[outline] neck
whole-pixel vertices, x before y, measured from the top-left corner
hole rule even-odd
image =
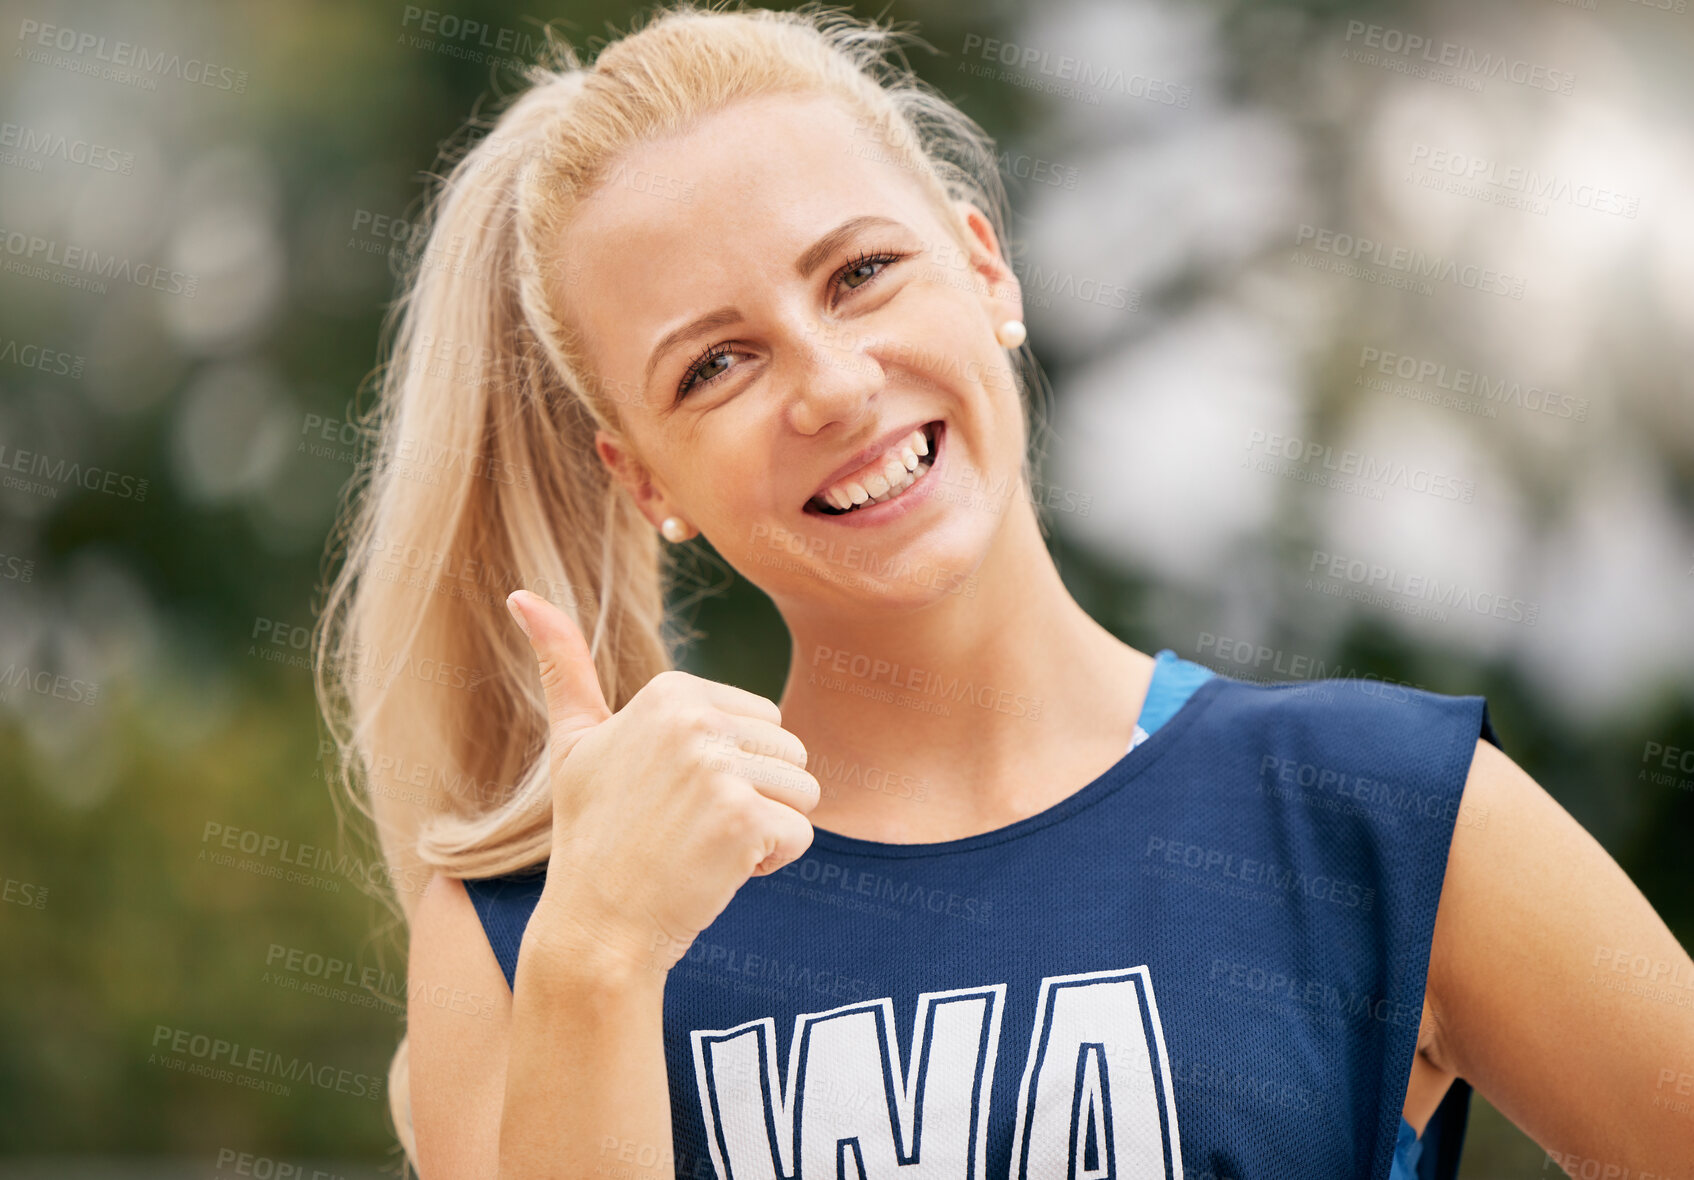
[[[801,738],[824,795],[811,820],[827,830],[894,842],[926,842],[995,828],[1037,811],[1078,789],[1123,756],[1152,670],[1152,659],[1118,640],[1085,613],[1062,583],[1028,504],[1012,500],[1007,521],[977,573],[974,593],[951,593],[914,611],[852,613],[784,611],[794,648],[781,705],[784,726]]]

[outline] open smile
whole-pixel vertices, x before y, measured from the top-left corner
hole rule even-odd
[[[926,478],[940,458],[945,433],[944,424],[937,419],[907,433],[862,466],[827,485],[804,503],[804,512],[855,524],[868,524],[890,519],[913,507],[927,489]]]

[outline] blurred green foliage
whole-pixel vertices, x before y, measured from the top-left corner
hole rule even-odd
[[[241,502],[202,505],[162,477],[144,506],[89,495],[70,498],[41,524],[34,551],[45,576],[92,548],[136,573],[157,610],[168,652],[104,695],[98,736],[114,785],[85,806],[20,716],[0,713],[0,876],[47,889],[44,907],[0,904],[0,1111],[0,1154],[69,1152],[212,1157],[224,1147],[276,1156],[393,1161],[385,1105],[304,1084],[277,1098],[149,1063],[157,1028],[181,1028],[382,1077],[402,1025],[391,993],[366,1003],[305,994],[265,981],[271,947],[298,948],[398,973],[404,958],[383,908],[348,874],[327,888],[285,883],[208,860],[207,824],[223,824],[313,846],[342,847],[317,748],[319,729],[307,671],[268,663],[247,654],[255,618],[307,623],[322,577],[321,531],[302,540]],[[211,46],[252,73],[243,102],[198,101],[182,125],[160,129],[158,146],[176,166],[212,145],[256,145],[277,176],[289,269],[282,301],[244,352],[278,372],[304,411],[337,419],[374,362],[383,303],[393,292],[384,260],[343,246],[356,210],[401,217],[416,205],[418,175],[492,85],[487,68],[404,44],[404,5],[316,3],[161,9],[153,39]],[[1506,749],[1602,840],[1686,944],[1694,940],[1694,899],[1684,869],[1694,838],[1694,792],[1644,789],[1634,779],[1646,741],[1694,747],[1694,710],[1675,695],[1612,728],[1579,731],[1558,720],[1544,688],[1501,664],[1415,648],[1384,627],[1350,632],[1335,659],[1449,693],[1485,693]],[[684,653],[691,670],[775,697],[781,690],[787,643],[774,609],[758,590],[734,578],[686,614],[706,639]],[[949,53],[967,31],[992,35],[1021,13],[954,2],[893,4],[940,53],[913,53],[912,63],[996,135],[1015,137],[1031,120],[1027,94],[948,71]],[[1124,639],[1148,652],[1175,642],[1149,628],[1141,609],[1153,587],[1058,537],[1053,544],[1061,569],[1083,606]],[[164,408],[91,422],[112,467],[153,474],[171,471],[171,418]],[[177,355],[144,328],[83,346],[91,356],[120,358],[134,389],[181,390],[209,360]],[[5,279],[7,334],[57,340],[75,334],[84,306],[73,294]],[[1479,1100],[1464,1175],[1527,1174],[1543,1157]],[[553,21],[574,40],[628,26],[630,7],[579,1]],[[351,467],[326,461],[300,466],[296,494],[325,517]],[[1284,3],[1291,35],[1350,13],[1387,13],[1388,3]],[[475,17],[497,28],[537,29],[521,4],[478,3]],[[90,6],[80,19],[120,31],[141,19]],[[1049,367],[1062,397],[1066,372]]]

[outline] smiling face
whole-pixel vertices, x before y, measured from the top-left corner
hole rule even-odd
[[[985,216],[965,203],[943,210],[842,103],[823,97],[782,95],[743,100],[698,122],[685,135],[643,145],[618,160],[599,189],[582,203],[558,244],[573,280],[555,295],[563,316],[579,329],[595,383],[610,393],[620,430],[598,436],[600,455],[653,523],[678,516],[783,609],[918,606],[958,590],[985,559],[1012,513],[1028,507],[1017,494],[1025,442],[1023,411],[1009,356],[994,338],[996,324],[1022,317],[1018,288]]]

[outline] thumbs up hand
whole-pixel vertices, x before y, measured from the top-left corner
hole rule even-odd
[[[523,942],[551,942],[566,954],[587,951],[647,970],[669,971],[750,876],[771,873],[803,855],[813,839],[808,815],[819,801],[819,783],[805,768],[807,754],[799,738],[781,727],[780,709],[766,697],[677,670],[658,673],[615,714],[607,706],[584,636],[570,616],[538,595],[519,589],[506,600],[536,655],[548,710],[553,839],[546,884]]]

